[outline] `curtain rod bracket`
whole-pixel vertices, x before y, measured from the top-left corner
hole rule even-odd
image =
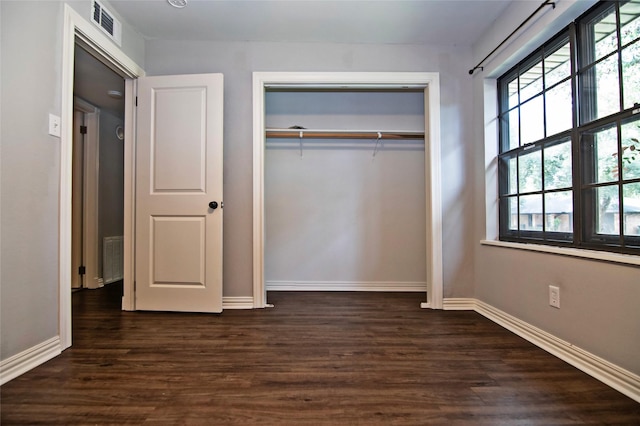
[[[382,133],[378,131],[377,133],[377,137],[375,146],[374,148],[373,157],[375,157],[377,152],[378,146],[379,143],[382,138]]]

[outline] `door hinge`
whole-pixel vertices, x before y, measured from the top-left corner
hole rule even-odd
[[[87,126],[80,126],[80,133],[83,134],[87,134]]]
[[[138,98],[136,95],[135,101],[135,105],[137,108],[138,104]]]
[[[78,269],[78,274],[81,275],[85,275],[86,271],[86,267],[84,266],[80,266]]]

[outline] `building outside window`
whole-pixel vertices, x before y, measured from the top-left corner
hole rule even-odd
[[[500,240],[529,242],[640,254],[640,0],[601,2],[498,79],[500,131],[499,162]]]

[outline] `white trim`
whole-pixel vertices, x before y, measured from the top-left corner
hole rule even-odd
[[[425,89],[425,169],[427,214],[426,221],[427,272],[426,283],[426,294],[427,302],[421,305],[436,309],[442,309],[443,285],[442,241],[441,184],[440,131],[440,98],[439,73],[395,72],[253,72],[253,295],[255,309],[267,307],[264,273],[264,160],[265,138],[265,88],[275,85],[304,88],[332,85],[363,87],[361,85],[383,85],[390,87],[417,86]]]
[[[36,367],[55,357],[61,353],[60,342],[58,335],[4,360],[0,364],[0,386]]]
[[[444,298],[443,301],[443,310],[475,310],[477,301],[472,298]]]
[[[574,257],[595,260],[610,262],[635,266],[640,266],[640,256],[630,255],[608,252],[562,247],[551,246],[536,244],[519,243],[490,240],[482,240],[479,242],[483,245],[507,248],[531,251]]]
[[[223,297],[222,306],[224,311],[225,310],[254,309],[254,304],[253,297]]]
[[[72,145],[74,55],[76,39],[93,50],[122,75],[132,78],[144,75],[144,71],[97,28],[68,5],[64,3],[63,43],[62,48],[62,86],[60,161],[59,212],[59,275],[58,279],[59,295],[59,329],[60,351],[70,347],[72,338],[71,329],[71,211]],[[125,286],[134,284],[125,282]],[[125,220],[128,212],[125,211]],[[130,98],[127,102],[133,102]]]
[[[633,373],[553,335],[492,306],[479,300],[471,298],[452,298],[444,300],[444,309],[451,310],[473,310],[499,325],[530,342],[540,348],[559,358],[640,403],[640,376]]]
[[[426,287],[426,282],[379,282],[371,281],[367,282],[353,281],[278,281],[270,280],[266,282],[266,291],[350,291],[373,292],[423,292]]]
[[[261,74],[254,72],[252,77],[253,101],[253,296],[255,308],[263,308],[267,306],[266,295],[266,289],[264,279],[264,243],[265,239],[264,220],[264,159],[265,133],[266,126],[265,121],[265,93],[266,77]]]
[[[123,235],[124,239],[123,252],[123,287],[122,309],[129,311],[135,311],[135,285],[134,281],[135,273],[135,219],[135,131],[136,113],[137,109],[133,101],[137,92],[137,80],[126,79],[125,84],[125,99],[130,101],[125,102],[124,127],[125,131],[124,146],[124,218]]]
[[[430,73],[425,93],[425,165],[429,170],[426,177],[426,225],[427,233],[426,237],[427,259],[427,301],[432,309],[442,309],[443,295],[442,220],[441,189],[441,175],[440,94],[439,73]]]

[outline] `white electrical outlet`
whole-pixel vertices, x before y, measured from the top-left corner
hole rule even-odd
[[[61,135],[61,119],[60,117],[53,114],[49,114],[49,134],[53,136],[60,137]]]
[[[556,308],[560,309],[560,291],[559,287],[550,285],[549,288],[549,305]]]

